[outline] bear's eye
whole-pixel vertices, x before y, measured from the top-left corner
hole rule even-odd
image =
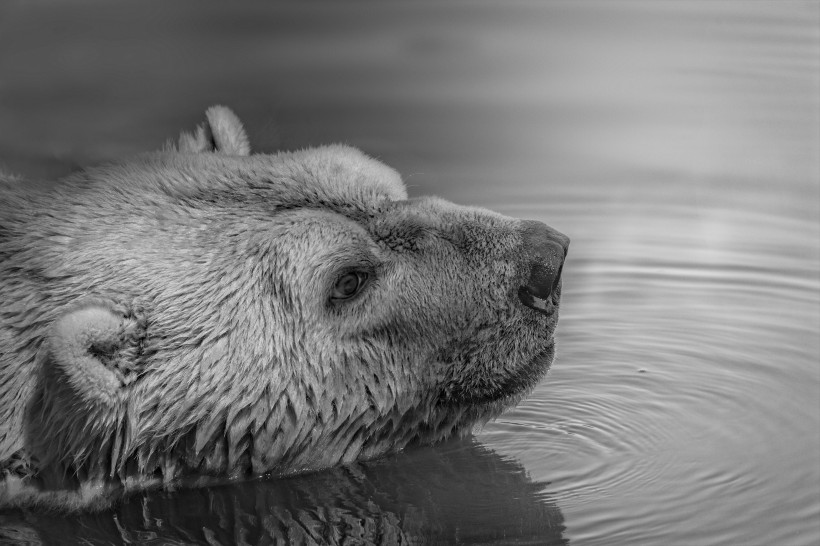
[[[356,295],[364,286],[368,278],[368,273],[359,271],[350,271],[338,278],[333,288],[331,299],[338,300],[348,299]]]

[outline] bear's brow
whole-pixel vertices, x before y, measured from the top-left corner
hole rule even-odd
[[[251,209],[272,215],[300,210],[312,210],[335,213],[359,224],[368,232],[374,242],[396,251],[414,251],[418,249],[418,244],[429,235],[440,231],[438,226],[416,208],[425,198],[419,198],[397,201],[383,201],[376,203],[365,203],[352,199],[343,201],[327,196],[290,195],[283,199],[275,199],[281,196],[239,192],[226,188],[208,188],[199,191],[188,199],[203,203],[240,211],[246,216]]]
[[[344,201],[323,196],[297,194],[284,196],[273,192],[246,192],[238,191],[232,188],[204,188],[191,195],[177,196],[177,200],[189,203],[195,203],[229,209],[253,210],[273,214],[301,209],[327,211],[336,213],[356,221],[361,221],[374,217],[377,213],[371,206],[351,200]]]
[[[416,251],[420,242],[426,238],[432,233],[437,231],[435,224],[422,214],[410,208],[413,203],[403,201],[386,204],[380,208],[379,213],[366,223],[366,227],[375,241],[395,251]]]

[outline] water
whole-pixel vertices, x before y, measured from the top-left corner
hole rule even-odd
[[[338,539],[417,543],[634,544],[820,544],[820,7],[816,2],[510,3],[249,3],[242,6],[194,2],[139,5],[85,1],[73,5],[11,1],[0,8],[0,158],[28,174],[60,174],[80,165],[151,149],[199,119],[206,106],[220,101],[237,109],[258,149],[296,148],[335,141],[349,142],[401,170],[413,195],[434,193],[460,203],[486,206],[508,215],[545,221],[571,236],[556,363],[549,377],[525,401],[466,441],[413,450],[373,463],[285,480],[137,497],[114,512],[74,519],[32,514],[23,521],[0,520],[8,532],[48,542],[81,535],[90,541],[258,543],[272,536],[311,541]]]

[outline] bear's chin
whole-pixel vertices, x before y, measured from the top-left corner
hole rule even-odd
[[[488,417],[492,419],[507,408],[516,404],[533,389],[548,372],[555,356],[555,341],[551,338],[545,348],[540,351],[527,361],[520,365],[510,374],[502,378],[487,378],[483,377],[475,378],[469,383],[441,392],[436,404],[439,408],[446,407],[458,407],[471,406],[481,413],[486,412],[492,414]]]

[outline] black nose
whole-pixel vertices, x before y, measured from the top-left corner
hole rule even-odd
[[[525,255],[525,262],[529,267],[529,276],[525,285],[520,287],[518,295],[523,304],[531,308],[546,311],[550,297],[556,292],[560,284],[561,273],[570,240],[567,236],[538,221],[522,221],[522,250]]]

